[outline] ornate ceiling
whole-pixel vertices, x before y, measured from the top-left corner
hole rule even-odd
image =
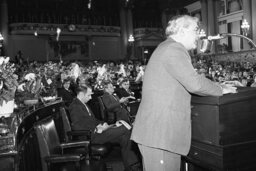
[[[121,7],[130,8],[133,14],[133,18],[135,22],[135,25],[140,25],[140,23],[144,23],[144,25],[151,25],[151,23],[157,23],[161,24],[161,12],[168,10],[172,14],[184,14],[184,9],[183,7],[196,1],[197,0],[21,0],[6,0],[8,3],[9,18],[13,20],[21,21],[21,22],[27,18],[39,18],[36,20],[41,20],[44,22],[45,19],[49,24],[48,20],[57,20],[62,17],[62,20],[66,20],[65,17],[73,18],[71,20],[80,20],[85,17],[89,18],[93,18],[98,20],[103,17],[112,19],[112,22],[118,20]],[[88,8],[89,6],[90,3],[90,8]],[[63,23],[67,23],[67,21]]]

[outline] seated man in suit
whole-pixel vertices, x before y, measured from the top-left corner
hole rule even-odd
[[[103,81],[102,83],[104,91],[104,93],[102,96],[102,100],[107,110],[109,123],[113,123],[117,121],[118,120],[123,120],[127,122],[128,123],[130,123],[130,119],[129,117],[130,115],[124,104],[127,103],[130,97],[122,97],[120,100],[114,93],[114,88],[115,88],[111,82],[109,81]]]
[[[126,108],[130,113],[130,109],[129,104],[131,102],[135,102],[136,100],[136,98],[134,96],[134,91],[133,93],[130,89],[130,82],[128,78],[120,78],[119,81],[120,79],[119,83],[119,87],[115,89],[114,95],[115,93],[118,97],[120,99],[123,97],[127,97],[128,99],[127,101],[123,103]]]
[[[93,143],[99,144],[110,143],[117,143],[121,145],[121,150],[124,166],[126,171],[140,171],[140,164],[139,159],[135,152],[131,149],[132,141],[130,141],[130,132],[127,128],[122,125],[116,125],[118,124],[109,125],[97,120],[92,112],[86,103],[91,99],[91,95],[93,94],[92,89],[88,86],[79,86],[76,92],[77,96],[70,105],[69,108],[70,116],[72,124],[72,129],[75,130],[88,130],[88,129],[92,130],[91,141]]]

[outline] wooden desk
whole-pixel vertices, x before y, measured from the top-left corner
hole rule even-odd
[[[255,158],[256,150],[256,88],[240,88],[236,94],[230,94],[219,97],[206,97],[192,96],[192,110],[191,114],[192,118],[192,142],[190,151],[188,156],[183,159],[187,160],[190,163],[194,164],[213,170],[240,170],[238,171],[247,170],[256,170],[256,156]]]

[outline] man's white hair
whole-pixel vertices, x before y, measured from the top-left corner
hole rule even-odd
[[[180,29],[184,28],[188,28],[196,24],[198,24],[199,20],[197,17],[193,17],[188,15],[180,15],[182,16],[177,16],[172,18],[168,23],[168,26],[166,28],[165,33],[168,38],[170,35],[174,35],[178,33],[179,33]]]

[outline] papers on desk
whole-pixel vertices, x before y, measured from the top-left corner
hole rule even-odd
[[[238,87],[244,87],[244,85],[238,81],[226,81],[222,83],[226,85],[226,86],[233,87],[233,86]]]

